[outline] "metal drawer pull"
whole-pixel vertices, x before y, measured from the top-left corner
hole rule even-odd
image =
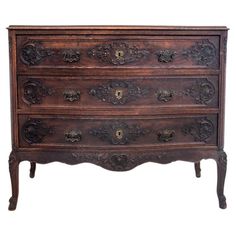
[[[161,142],[168,142],[173,140],[175,136],[175,131],[173,130],[167,129],[163,129],[165,130],[158,131],[157,135],[157,139]]]
[[[72,102],[81,100],[80,99],[80,91],[78,90],[77,90],[70,89],[66,90],[63,92],[64,100],[67,101]]]
[[[82,132],[80,131],[71,130],[71,131],[65,133],[65,141],[68,142],[74,143],[76,142],[80,142],[82,138]]]
[[[167,50],[160,50],[156,52],[157,58],[159,62],[164,63],[169,63],[173,61],[176,54],[176,52],[175,51],[166,49]]]
[[[174,92],[171,90],[160,90],[156,92],[157,99],[161,102],[168,102],[172,100],[174,95]]]

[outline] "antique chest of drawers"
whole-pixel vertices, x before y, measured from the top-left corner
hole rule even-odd
[[[18,196],[18,171],[20,162],[26,160],[31,163],[30,177],[34,177],[36,163],[47,163],[55,161],[71,164],[89,162],[114,171],[126,171],[146,162],[168,163],[179,160],[193,162],[195,166],[196,176],[200,178],[200,160],[205,159],[215,159],[218,171],[217,190],[220,208],[226,208],[226,201],[223,190],[227,163],[226,155],[223,150],[225,74],[227,31],[227,27],[167,27],[145,26],[9,26],[12,124],[12,150],[9,160],[10,173],[12,184],[12,196],[10,200],[9,211],[16,208]]]

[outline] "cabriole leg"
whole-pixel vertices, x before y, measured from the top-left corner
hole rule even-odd
[[[200,162],[197,162],[195,163],[194,164],[196,177],[198,178],[201,177],[201,173]]]
[[[219,201],[219,206],[221,209],[225,209],[227,207],[226,198],[224,195],[224,186],[226,173],[227,165],[227,157],[226,153],[222,150],[221,149],[218,153],[217,160],[216,158],[217,166],[217,193]]]
[[[35,177],[36,163],[34,162],[30,162],[30,178],[34,178]]]
[[[19,160],[17,160],[17,158],[16,153],[12,151],[9,158],[9,168],[11,180],[12,190],[12,195],[10,199],[9,200],[9,208],[7,209],[11,210],[11,211],[16,209],[18,197],[19,189]]]

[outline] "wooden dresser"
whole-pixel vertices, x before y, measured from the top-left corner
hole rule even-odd
[[[193,162],[195,166],[196,176],[200,178],[200,162],[203,158],[216,160],[218,173],[217,188],[220,208],[226,208],[226,199],[223,192],[227,161],[226,155],[223,150],[224,134],[224,106],[227,27],[169,27],[147,26],[9,26],[9,32],[11,91],[12,130],[12,150],[9,160],[9,164],[12,187],[9,210],[14,210],[17,204],[19,184],[18,177],[19,162],[26,160],[31,163],[30,176],[34,178],[36,163],[48,163],[56,161],[71,164],[89,162],[114,171],[126,171],[146,162],[154,162],[164,164],[179,160]]]

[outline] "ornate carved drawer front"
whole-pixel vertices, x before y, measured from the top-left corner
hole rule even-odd
[[[175,117],[157,117],[140,118],[136,117],[128,118],[116,118],[116,119],[83,117],[74,118],[68,117],[40,117],[36,115],[34,116],[20,116],[19,124],[21,128],[20,139],[20,143],[21,147],[49,146],[55,147],[60,146],[76,146],[87,147],[106,146],[115,147],[118,145],[125,147],[135,145],[139,145],[143,146],[148,145],[176,145],[181,144],[204,145],[216,145],[217,129],[217,117],[213,115],[209,116]]]
[[[144,36],[138,38],[134,36],[113,36],[95,37],[91,38],[83,36],[72,36],[68,37],[60,36],[18,36],[17,41],[17,64],[20,71],[24,71],[30,68],[52,68],[56,69],[60,68],[117,67],[128,68],[132,67],[173,68],[219,68],[219,37],[215,36],[202,37],[200,36],[191,36],[171,37],[151,36],[153,37]]]
[[[116,108],[117,106],[126,107],[137,105],[142,106],[164,106],[187,105],[195,107],[218,107],[218,76],[212,76],[205,77],[199,76],[189,77],[191,76],[165,77],[146,77],[142,78],[138,77],[74,77],[69,78],[57,77],[46,77],[42,76],[36,77],[18,77],[18,92],[19,108],[23,108],[28,109],[40,107],[40,108],[47,107],[59,108],[64,107],[91,108]]]

